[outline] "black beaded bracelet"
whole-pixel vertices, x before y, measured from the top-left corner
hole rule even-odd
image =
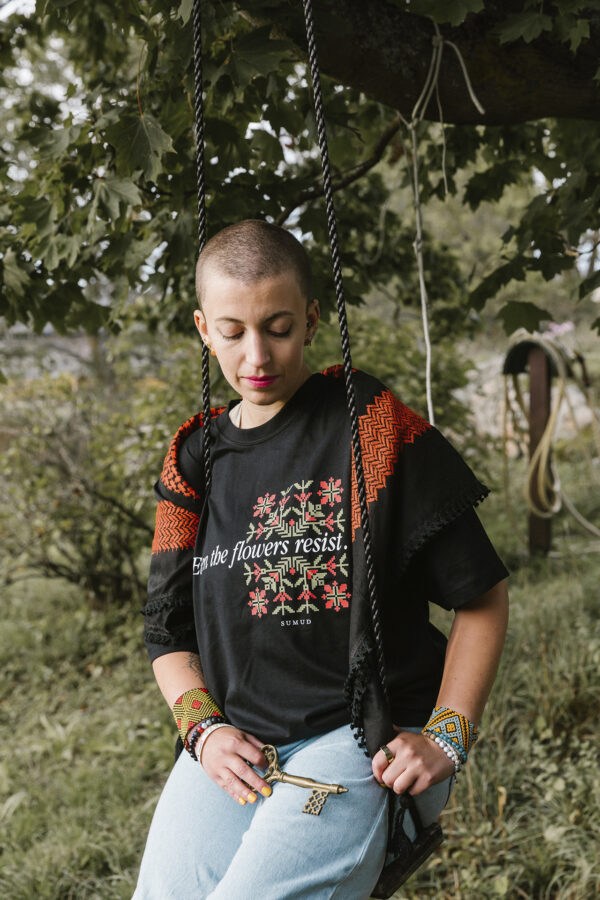
[[[203,721],[194,725],[190,730],[186,736],[185,745],[186,748],[194,760],[197,760],[195,749],[198,741],[205,729],[211,725],[223,721],[223,717],[215,715],[203,720]]]

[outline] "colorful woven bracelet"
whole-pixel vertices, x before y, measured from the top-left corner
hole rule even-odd
[[[465,716],[454,710],[443,707],[435,707],[428,721],[422,731],[439,738],[452,749],[457,752],[464,765],[467,760],[467,755],[478,737],[476,728]]]
[[[223,714],[206,688],[193,688],[178,697],[173,706],[172,711],[178,731],[184,743],[191,728],[201,722],[212,717],[217,717],[221,720],[225,719]]]

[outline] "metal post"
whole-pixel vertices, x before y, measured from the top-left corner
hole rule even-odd
[[[530,383],[529,445],[530,460],[533,455],[540,441],[546,427],[550,413],[551,389],[551,375],[550,360],[542,348],[535,346],[529,350],[528,359]],[[531,554],[538,552],[547,554],[551,545],[551,519],[539,517],[530,510],[529,517],[529,549]],[[541,501],[537,489],[537,469],[533,474],[532,497],[538,507]]]

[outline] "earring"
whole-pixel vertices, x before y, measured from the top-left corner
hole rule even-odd
[[[216,356],[216,353],[212,347],[208,342],[209,341],[205,341],[205,345],[210,352],[211,357],[212,356]]]

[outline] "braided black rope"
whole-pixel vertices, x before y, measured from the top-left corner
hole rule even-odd
[[[383,692],[387,697],[382,631],[377,596],[366,491],[361,449],[358,418],[352,372],[352,364],[337,229],[322,96],[312,10],[312,0],[303,0],[309,61],[313,86],[314,104],[319,146],[322,164],[324,192],[339,322],[348,410],[350,415],[353,452],[359,497],[371,615],[372,630],[376,648],[377,669]]]
[[[204,124],[202,58],[201,0],[194,0],[193,9],[194,74],[196,161],[198,220],[198,254],[202,251],[207,239],[206,194],[204,158]],[[211,417],[210,382],[210,355],[208,347],[202,341],[202,387],[203,409],[203,458],[206,493],[210,490],[212,475],[210,452],[210,421]]]

